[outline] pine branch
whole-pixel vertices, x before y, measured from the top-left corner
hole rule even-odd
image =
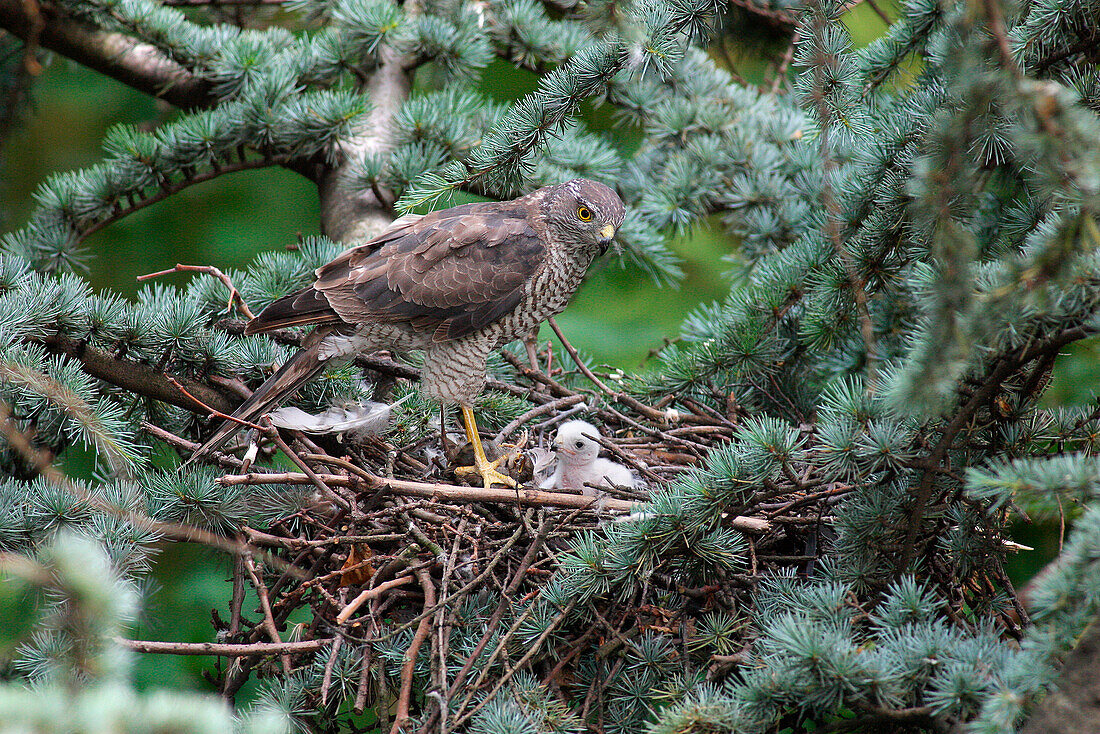
[[[60,334],[55,334],[40,340],[46,349],[55,354],[61,354],[78,361],[83,371],[92,376],[136,394],[162,401],[197,413],[204,414],[199,406],[175,385],[167,374],[141,363],[124,359],[117,359],[102,351]],[[209,386],[181,376],[176,379],[193,395],[207,405],[225,413],[232,413],[239,400]]]
[[[1003,387],[1007,378],[1033,360],[1052,354],[1057,354],[1060,349],[1091,334],[1093,330],[1083,326],[1074,326],[1066,328],[1036,344],[1019,349],[1016,353],[1004,355],[987,374],[979,387],[962,405],[942,430],[936,444],[926,459],[928,467],[923,472],[910,509],[906,533],[897,565],[899,572],[903,572],[918,551],[917,541],[926,508],[930,500],[936,474],[944,468],[944,464],[956,438],[978,411],[989,403]]]
[[[39,19],[27,11],[36,6],[43,22],[36,39],[38,44],[136,89],[164,100],[182,109],[196,109],[210,106],[213,101],[210,83],[169,59],[151,45],[139,42],[124,34],[104,31],[65,15],[54,9],[18,0],[0,0],[0,27],[25,40],[33,36]]]
[[[276,165],[290,165],[285,157],[274,158],[264,157],[257,159],[251,159],[219,166],[203,172],[190,175],[176,182],[164,184],[148,196],[142,196],[128,205],[115,210],[108,216],[98,220],[83,229],[78,239],[83,240],[113,223],[135,212],[157,203],[192,186],[206,182],[227,174],[269,167]]]

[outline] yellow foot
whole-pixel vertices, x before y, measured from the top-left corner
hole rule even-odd
[[[477,460],[474,466],[455,467],[455,475],[464,476],[476,474],[480,475],[484,483],[484,488],[489,489],[494,484],[501,484],[513,488],[518,487],[515,479],[498,471],[497,467],[509,456],[506,455],[494,461],[483,461]]]
[[[461,410],[468,440],[474,452],[475,465],[455,468],[456,476],[479,474],[483,480],[485,489],[489,489],[494,483],[516,488],[517,484],[516,480],[498,471],[498,466],[510,455],[506,453],[495,461],[490,461],[486,456],[476,426],[473,410],[466,404],[461,404]]]

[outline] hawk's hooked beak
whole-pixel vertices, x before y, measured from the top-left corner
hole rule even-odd
[[[601,251],[601,255],[605,254],[615,235],[616,231],[614,226],[610,224],[606,224],[599,232],[599,236],[597,240]]]

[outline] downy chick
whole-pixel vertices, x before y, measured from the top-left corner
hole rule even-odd
[[[545,489],[580,489],[586,496],[596,496],[597,490],[587,484],[607,487],[616,486],[635,487],[636,479],[628,468],[607,459],[599,458],[600,444],[593,438],[600,435],[595,427],[583,420],[573,420],[562,424],[557,431],[553,444],[556,455],[556,467],[553,474],[539,485]]]

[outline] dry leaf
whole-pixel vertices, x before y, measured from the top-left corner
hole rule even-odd
[[[373,566],[369,561],[374,554],[368,545],[362,544],[357,544],[352,546],[347,559],[342,567],[340,586],[344,587],[364,584],[368,582],[375,573]]]

